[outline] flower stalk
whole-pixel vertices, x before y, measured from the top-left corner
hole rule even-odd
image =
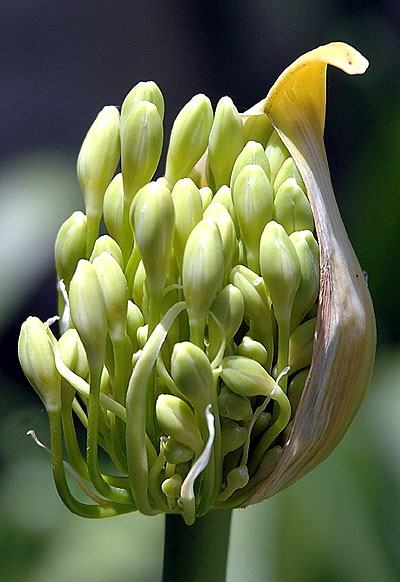
[[[166,158],[165,176],[155,179],[162,148],[164,101],[156,83],[139,83],[127,96],[120,111],[105,107],[87,134],[78,161],[78,173],[86,204],[86,214],[74,213],[61,227],[55,246],[60,295],[61,336],[57,341],[49,326],[32,317],[22,325],[18,354],[25,374],[41,398],[49,414],[54,477],[60,496],[70,511],[86,517],[99,517],[139,510],[145,515],[168,514],[167,531],[180,519],[200,533],[201,546],[212,538],[207,522],[220,520],[226,547],[231,509],[259,502],[285,488],[321,462],[339,442],[357,410],[368,383],[374,358],[375,322],[368,289],[342,223],[333,194],[323,141],[326,67],[329,63],[352,75],[364,72],[368,62],[354,49],[342,43],[331,43],[300,57],[281,75],[264,100],[241,115],[227,96],[220,100],[214,114],[209,98],[198,94],[180,111],[173,127]],[[87,504],[73,498],[65,474],[67,467],[89,499]],[[173,547],[167,539],[166,580],[177,576]],[[74,421],[80,420],[87,433],[86,451],[81,451],[75,434]],[[103,217],[108,233],[99,237],[99,224]],[[100,448],[108,458],[107,469],[100,461]],[[198,577],[182,572],[182,579]],[[122,173],[114,174],[119,161]]]

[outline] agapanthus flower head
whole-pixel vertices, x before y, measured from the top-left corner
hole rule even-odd
[[[137,510],[145,514],[179,513],[189,525],[210,510],[241,507],[265,499],[294,482],[325,458],[340,440],[358,408],[371,373],[375,343],[374,317],[367,286],[341,221],[333,195],[323,142],[326,64],[331,64],[351,74],[363,73],[368,63],[356,50],[342,43],[332,43],[303,55],[281,75],[264,100],[241,115],[229,97],[222,97],[214,112],[208,97],[197,94],[177,115],[168,144],[165,175],[156,178],[163,140],[164,99],[155,82],[140,83],[130,91],[119,112],[114,106],[103,109],[86,136],[77,162],[87,213],[75,212],[61,227],[56,243],[61,335],[57,340],[49,323],[30,317],[22,326],[19,345],[21,367],[42,400],[50,418],[52,464],[55,482],[62,500],[72,512],[88,517],[105,517]],[[80,448],[74,428],[79,420],[87,432],[85,452]],[[78,482],[86,500],[74,497],[65,473]]]

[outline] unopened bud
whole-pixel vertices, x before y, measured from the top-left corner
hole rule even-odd
[[[237,421],[249,421],[253,414],[250,402],[247,398],[236,393],[223,386],[219,395],[218,396],[218,408],[220,416]]]
[[[235,226],[229,212],[223,204],[212,202],[203,213],[204,219],[211,220],[215,222],[220,232],[222,244],[224,260],[224,280],[227,278],[233,266],[237,261],[238,255],[238,249]]]
[[[237,355],[241,355],[255,360],[265,367],[268,361],[268,354],[266,349],[264,345],[259,341],[255,340],[248,336],[244,336],[241,342],[237,348]]]
[[[197,457],[203,447],[203,443],[195,417],[189,406],[181,399],[175,396],[167,394],[162,394],[158,396],[156,403],[156,413],[157,421],[165,434],[173,438],[187,446],[194,452]]]
[[[71,281],[69,294],[71,315],[74,326],[77,330],[86,350],[90,365],[92,358],[100,368],[103,363],[106,337],[107,333],[107,322],[106,313],[102,291],[96,272],[92,264],[88,261],[84,260],[80,260],[75,273]]]
[[[101,254],[106,253],[113,257],[118,264],[122,267],[123,261],[122,252],[117,242],[112,238],[108,235],[103,235],[97,239],[93,248],[90,258],[90,262],[94,262],[95,258],[100,256]]]
[[[236,159],[243,147],[243,124],[237,110],[232,101],[229,97],[222,97],[218,103],[216,108],[214,120],[209,138],[208,155],[208,162],[210,165],[216,189],[229,184],[233,166]]]
[[[282,226],[274,221],[270,221],[266,226],[262,234],[260,245],[260,261],[261,273],[273,305],[274,311],[279,322],[279,318],[289,319],[295,295],[299,286],[301,275],[300,263],[294,247],[289,237]]]
[[[222,491],[218,497],[218,501],[224,501],[228,499],[235,491],[242,488],[246,486],[249,481],[249,476],[248,469],[246,465],[241,465],[233,469],[228,473],[227,477],[227,481],[226,488]]]
[[[180,491],[183,479],[180,474],[175,474],[170,477],[164,480],[161,485],[161,488],[164,494],[168,497],[174,499],[178,498],[180,495]]]
[[[259,396],[270,396],[276,385],[275,381],[268,373],[258,362],[242,356],[227,356],[222,361],[222,365],[221,378],[231,391],[242,396],[248,397]]]
[[[112,341],[122,341],[126,334],[127,308],[127,284],[125,276],[118,262],[108,253],[102,253],[100,256],[96,257],[93,263],[102,291],[108,324],[108,328]]]
[[[106,106],[98,115],[88,132],[84,140],[78,157],[77,168],[78,177],[84,196],[87,214],[101,216],[102,208],[105,191],[114,174],[120,157],[120,146],[119,127],[120,121],[118,109],[113,106]]]
[[[188,312],[191,331],[196,337],[194,342],[201,347],[200,338],[204,333],[204,328],[209,310],[218,292],[221,288],[224,272],[224,257],[220,231],[215,222],[202,220],[195,227],[189,236],[186,245],[183,258],[182,275],[183,290]]]
[[[87,356],[83,345],[80,339],[76,329],[71,328],[63,333],[58,342],[61,358],[64,363],[69,369],[82,378],[87,378],[89,371]],[[65,381],[62,381],[61,390],[62,407],[70,408],[75,394],[75,388],[69,383]]]
[[[313,231],[314,225],[311,208],[307,197],[302,189],[296,182],[294,178],[288,178],[282,184],[276,193],[274,201],[274,217],[276,221],[283,225],[286,231],[289,235],[295,231],[308,229]]]
[[[294,375],[288,387],[288,396],[290,403],[293,417],[296,411],[301,397],[303,392],[304,388],[309,372],[309,368],[304,368]]]
[[[80,211],[75,211],[63,224],[58,233],[55,245],[55,259],[58,279],[63,280],[68,290],[70,281],[76,268],[77,263],[81,258],[85,258],[86,248],[87,222],[87,216]]]
[[[58,342],[60,350],[61,358],[68,368],[82,378],[86,378],[89,372],[87,357],[81,340],[76,329],[71,328],[64,332]]]
[[[138,349],[137,340],[137,332],[138,328],[144,325],[144,320],[142,312],[136,304],[130,300],[128,301],[127,316],[127,333],[131,341],[134,353]]]
[[[232,420],[227,420],[229,421],[221,423],[221,451],[223,456],[232,451],[236,450],[242,446],[246,441],[248,436],[248,432],[246,428],[240,425],[236,422]]]
[[[159,294],[164,287],[172,253],[175,222],[174,206],[169,188],[163,182],[151,182],[142,188],[137,194],[131,209],[131,221],[136,241],[146,272],[146,278],[149,292]]]
[[[214,384],[213,373],[208,358],[201,348],[190,342],[183,342],[175,344],[171,357],[171,375],[179,391],[184,398],[189,401],[199,414],[203,414],[206,406],[210,401],[212,388]]]
[[[253,271],[242,265],[238,265],[232,270],[230,279],[234,286],[238,288],[243,296],[245,309],[245,317],[255,325],[268,354],[268,369],[272,361],[274,352],[273,329],[271,309],[262,278]]]
[[[29,317],[22,325],[19,337],[18,346],[18,354],[20,363],[23,370],[30,383],[41,399],[46,408],[50,412],[59,411],[61,407],[61,378],[56,368],[54,354],[45,324],[36,317]]]
[[[199,189],[202,202],[203,211],[207,208],[213,198],[213,193],[210,187],[206,186],[203,187]]]
[[[203,154],[206,149],[213,120],[213,114],[210,101],[204,94],[200,94],[193,97],[181,110],[175,120],[171,133],[170,141],[167,154],[165,175],[167,180],[172,188],[176,181],[181,178],[187,177]]]
[[[279,170],[275,179],[274,186],[275,191],[277,192],[282,184],[289,178],[295,179],[294,180],[302,189],[305,193],[305,186],[303,180],[299,171],[292,157],[288,157],[284,162]]]
[[[222,326],[225,334],[226,342],[229,342],[234,336],[238,330],[243,320],[244,312],[244,302],[243,297],[239,289],[232,284],[228,284],[220,291],[212,305],[210,310],[214,315]],[[211,317],[209,320],[209,328],[214,328],[215,323]]]
[[[268,178],[270,178],[270,166],[264,150],[261,144],[255,141],[249,141],[244,147],[242,151],[238,156],[235,162],[231,175],[230,186],[233,189],[236,179],[243,168],[248,165],[259,165],[265,172]]]
[[[244,143],[251,141],[257,142],[261,144],[265,148],[267,144],[269,138],[273,130],[273,127],[266,114],[260,114],[258,115],[252,115],[248,116],[244,123],[243,127],[244,139]]]
[[[158,165],[162,149],[163,135],[163,126],[156,105],[147,101],[141,101],[133,107],[121,128],[121,164],[125,204],[129,205],[139,189],[152,179]]]
[[[269,163],[270,169],[270,178],[271,184],[274,188],[275,192],[275,180],[278,173],[286,159],[289,158],[289,153],[286,147],[284,146],[282,141],[277,132],[274,130],[271,135],[268,141],[265,151]]]
[[[312,318],[301,325],[292,333],[289,339],[289,357],[288,364],[290,367],[290,373],[293,373],[311,364],[314,344],[314,338],[316,318]]]
[[[202,201],[199,189],[190,178],[184,178],[177,181],[171,193],[175,211],[175,225],[174,248],[179,269],[181,270],[182,266],[183,255],[187,239],[189,235],[195,226],[203,218],[203,212]]]
[[[132,291],[134,303],[139,307],[144,316],[148,315],[147,311],[148,307],[147,294],[145,287],[146,279],[146,272],[142,261],[140,261],[136,270],[133,283],[133,287]]]
[[[149,102],[155,105],[162,121],[164,114],[164,99],[161,91],[154,81],[149,81],[145,82],[143,81],[136,84],[125,97],[121,109],[121,125],[123,125],[134,107],[140,102],[145,101]]]
[[[167,462],[174,465],[181,463],[184,463],[191,460],[193,456],[193,450],[187,446],[174,439],[175,438],[169,437],[163,449],[163,453]]]
[[[260,165],[252,164],[244,167],[236,178],[233,189],[233,201],[242,239],[245,246],[247,258],[247,264],[253,271],[259,271],[259,257],[260,241],[261,235],[265,226],[272,218],[273,202],[271,185],[265,172]]]
[[[300,261],[301,275],[300,284],[295,296],[292,312],[291,326],[292,330],[299,325],[314,303],[318,295],[320,274],[319,263],[319,246],[311,231],[306,230],[292,233],[289,237],[293,244]]]
[[[230,187],[226,185],[222,185],[219,189],[215,194],[212,199],[213,203],[219,203],[225,206],[231,216],[233,222],[235,227],[236,232],[239,232],[235,209],[234,207],[232,195]]]

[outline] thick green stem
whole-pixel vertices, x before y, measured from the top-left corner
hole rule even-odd
[[[225,582],[230,527],[232,510],[217,510],[210,512],[204,516],[196,519],[195,523],[190,526],[186,525],[181,515],[167,514],[166,519],[164,562],[163,582],[173,582],[187,580],[191,582]]]

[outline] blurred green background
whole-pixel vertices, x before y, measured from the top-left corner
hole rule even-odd
[[[31,313],[45,319],[56,313],[52,246],[59,227],[72,211],[83,207],[75,175],[75,162],[81,140],[98,111],[106,104],[120,104],[130,88],[140,80],[155,79],[166,98],[166,134],[179,108],[196,92],[205,92],[214,104],[227,93],[242,111],[263,97],[279,73],[301,53],[332,40],[344,40],[356,46],[370,61],[370,68],[363,77],[349,77],[335,70],[329,70],[326,139],[334,186],[346,226],[364,270],[368,272],[378,323],[378,355],[372,383],[359,414],[336,452],[310,475],[276,497],[244,511],[234,512],[227,582],[350,582],[367,581],[394,582],[400,579],[400,347],[399,343],[400,191],[400,5],[396,0],[358,4],[335,0],[260,0],[231,2],[137,1],[130,2],[24,0],[2,3],[0,151],[0,340],[1,344],[0,471],[0,579],[18,582],[70,581],[159,582],[162,559],[163,519],[130,515],[94,523],[70,515],[57,499],[51,477],[49,457],[24,434],[32,427],[45,442],[48,434],[46,414],[18,368],[16,345],[20,324]]]

